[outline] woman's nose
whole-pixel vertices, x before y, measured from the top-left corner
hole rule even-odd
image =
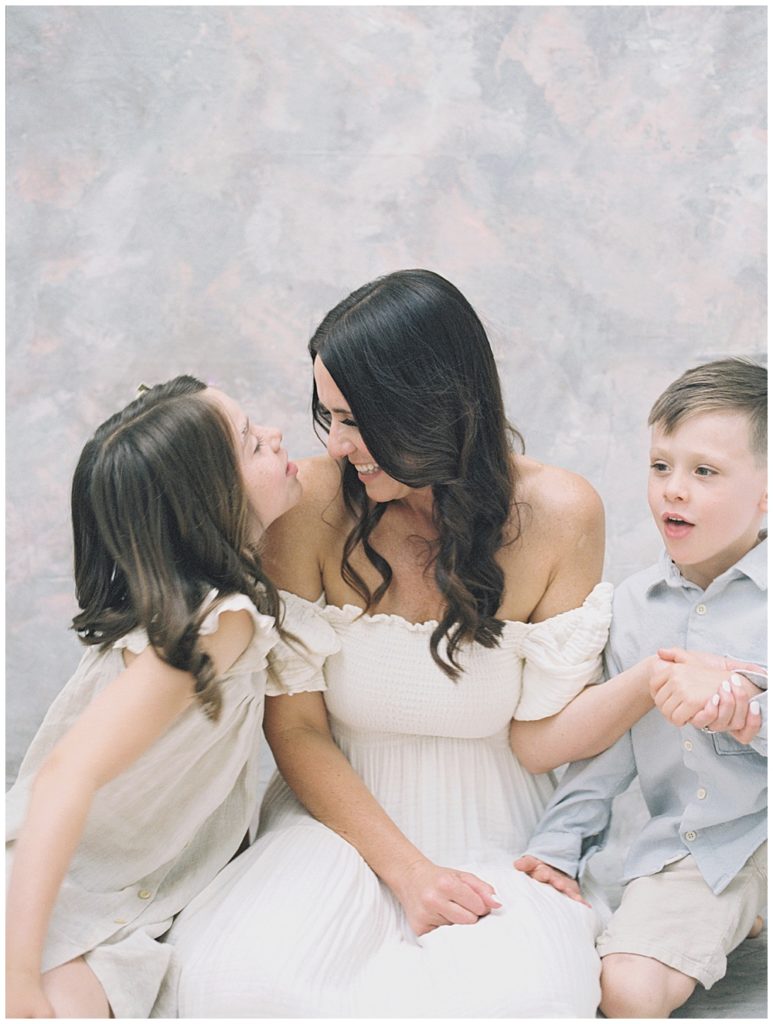
[[[332,421],[328,435],[327,444],[328,453],[334,458],[339,458],[344,457],[352,453],[356,447],[346,435],[345,430],[336,421]]]

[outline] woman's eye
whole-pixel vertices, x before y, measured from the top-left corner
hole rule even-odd
[[[356,422],[350,419],[341,420],[342,425],[345,425],[350,427],[357,428]]]

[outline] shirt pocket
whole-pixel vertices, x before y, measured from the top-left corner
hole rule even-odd
[[[712,734],[712,740],[716,753],[723,756],[732,755],[752,755],[756,752],[750,745],[740,743],[726,732],[718,732]]]

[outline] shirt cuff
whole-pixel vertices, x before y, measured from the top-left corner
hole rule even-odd
[[[533,836],[526,851],[523,855],[530,855],[564,872],[572,878],[577,878],[581,856],[581,837],[568,832],[542,832]]]

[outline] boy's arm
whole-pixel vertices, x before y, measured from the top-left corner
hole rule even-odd
[[[593,758],[573,763],[569,766],[529,842],[524,855],[534,857],[564,872],[573,878],[580,875],[588,859],[606,844],[613,798],[625,789],[637,774],[630,731],[605,751]]]

